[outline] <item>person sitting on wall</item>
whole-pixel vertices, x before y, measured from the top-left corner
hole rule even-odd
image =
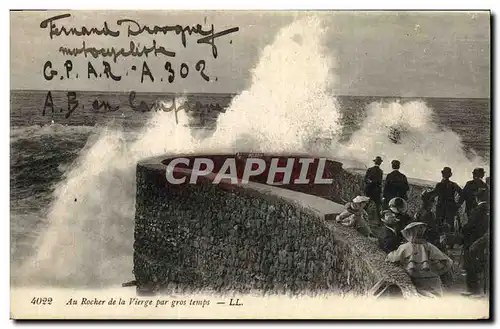
[[[409,185],[406,176],[399,171],[400,167],[400,161],[394,159],[391,163],[393,171],[387,175],[383,191],[383,195],[385,203],[385,207],[387,208],[387,203],[394,198],[399,197],[407,201],[407,193],[409,190]]]
[[[357,196],[350,202],[346,204],[343,212],[339,214],[336,218],[336,222],[348,227],[353,227],[364,236],[371,237],[372,233],[368,223],[368,215],[364,208],[369,202],[370,198],[365,196]]]
[[[399,229],[399,221],[393,212],[389,210],[384,210],[382,219],[383,225],[381,235],[378,240],[379,246],[384,252],[389,253],[395,250],[400,246],[403,241],[401,233]]]
[[[377,156],[373,161],[375,165],[367,170],[364,178],[365,188],[364,192],[376,206],[377,218],[379,222],[381,219],[380,215],[382,203],[381,194],[382,190],[383,172],[380,168],[380,165],[383,161],[381,157]]]
[[[465,201],[465,212],[469,220],[472,209],[476,207],[477,205],[475,194],[480,188],[487,189],[488,185],[482,180],[485,176],[485,172],[483,168],[475,168],[472,173],[473,179],[467,182],[463,189],[456,207],[460,207]]]
[[[408,241],[387,255],[386,261],[400,264],[406,271],[420,294],[430,297],[442,296],[443,292],[442,282],[440,277],[452,270],[453,261],[449,257],[432,244],[425,240],[424,236],[426,228],[426,224],[421,222],[413,222],[406,226],[401,232],[404,238]]]
[[[398,228],[400,232],[406,225],[413,221],[412,217],[407,213],[407,203],[403,198],[397,197],[390,200],[388,206],[390,211],[394,213],[398,221]]]
[[[440,233],[439,228],[437,224],[435,216],[432,210],[435,201],[431,191],[424,191],[421,195],[421,199],[422,203],[421,206],[415,215],[414,218],[416,222],[421,222],[426,223],[427,227],[425,235],[425,239],[429,242],[441,249],[440,242]]]

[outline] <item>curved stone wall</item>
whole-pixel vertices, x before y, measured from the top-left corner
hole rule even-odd
[[[342,180],[356,175],[343,171],[341,162],[329,161],[329,175],[335,182],[325,190],[318,191],[314,186],[271,186],[259,183],[259,177],[247,184],[213,184],[210,177],[199,180],[197,184],[172,185],[167,182],[165,173],[169,157],[161,157],[140,162],[137,167],[137,186],[134,251],[134,272],[139,292],[148,292],[176,287],[185,290],[204,290],[249,292],[255,290],[267,293],[343,293],[366,294],[379,280],[384,280],[398,287],[404,296],[415,294],[415,290],[409,278],[402,269],[384,262],[385,255],[375,244],[351,229],[336,224],[333,220],[342,209],[342,205],[326,199],[337,200],[355,190],[355,185],[342,184]],[[231,155],[214,155],[216,162]],[[315,192],[323,197],[314,196]],[[184,171],[189,175],[189,168]]]

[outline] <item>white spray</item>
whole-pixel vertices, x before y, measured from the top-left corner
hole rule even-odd
[[[65,175],[63,180],[56,188],[54,194],[55,199],[47,215],[48,227],[38,243],[38,252],[33,259],[26,262],[24,268],[18,272],[23,273],[22,284],[50,284],[62,286],[87,286],[118,285],[132,278],[132,266],[133,222],[135,207],[135,165],[139,159],[164,153],[196,150],[196,141],[192,138],[188,128],[184,126],[188,119],[184,112],[178,112],[179,124],[175,121],[174,112],[157,112],[147,125],[137,141],[128,144],[121,130],[105,128],[96,136],[92,136],[78,158]],[[179,104],[183,103],[184,99],[178,99]]]
[[[327,56],[322,44],[322,35],[326,32],[319,20],[311,17],[297,21],[279,31],[273,43],[263,49],[258,64],[252,72],[252,80],[249,88],[233,99],[229,110],[219,117],[216,132],[209,143],[215,148],[221,145],[226,145],[237,151],[298,152],[311,150],[311,143],[318,139],[336,140],[340,128],[338,106],[336,99],[330,94],[335,81],[334,70],[335,64],[331,56]]]
[[[391,160],[398,159],[401,163],[401,171],[410,177],[434,181],[438,181],[442,178],[440,172],[445,165],[453,169],[453,179],[463,186],[467,180],[471,179],[471,172],[476,167],[483,167],[488,172],[488,165],[482,158],[473,154],[472,159],[467,158],[459,135],[448,129],[439,127],[435,122],[433,110],[421,101],[383,103],[376,102],[369,105],[366,110],[366,117],[361,124],[361,128],[352,135],[349,142],[340,150],[338,157],[351,156],[368,164],[377,154],[385,160],[381,168],[387,173],[391,171]]]

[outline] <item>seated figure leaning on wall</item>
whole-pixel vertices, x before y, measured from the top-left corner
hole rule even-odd
[[[374,237],[370,228],[368,221],[368,215],[364,208],[370,200],[370,198],[365,196],[358,196],[346,204],[343,212],[336,217],[336,222],[337,222],[345,226],[355,228],[358,232],[367,237]]]
[[[389,210],[394,213],[394,214],[398,220],[398,226],[400,231],[404,229],[407,225],[413,221],[413,219],[408,213],[408,207],[407,203],[403,198],[397,197],[392,199],[391,199],[388,204]]]
[[[399,227],[399,221],[395,214],[389,210],[387,210],[382,213],[383,215],[382,219],[383,225],[381,233],[379,239],[378,237],[379,246],[384,252],[388,253],[395,250],[404,242]]]

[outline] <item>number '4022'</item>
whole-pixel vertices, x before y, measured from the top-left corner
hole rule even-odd
[[[34,297],[31,302],[31,304],[38,305],[51,305],[53,300],[53,298],[51,297]]]

